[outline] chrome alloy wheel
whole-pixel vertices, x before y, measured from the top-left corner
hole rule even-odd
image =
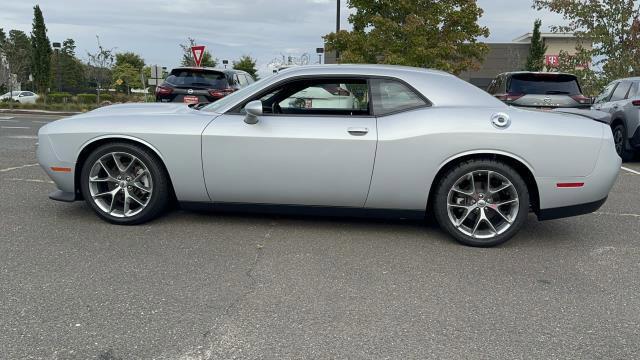
[[[447,197],[447,212],[450,220],[456,229],[468,236],[479,239],[490,239],[507,231],[515,221],[519,210],[519,198],[515,187],[506,177],[494,171],[486,170],[477,170],[466,174],[458,179],[450,190]]]
[[[624,133],[622,127],[616,127],[613,134],[614,139],[615,149],[619,156],[621,156],[621,158],[624,153],[625,148],[625,144]]]
[[[89,190],[94,203],[104,212],[115,217],[129,217],[134,216],[143,211],[150,201],[153,189],[152,177],[146,165],[139,158],[124,152],[111,152],[100,157],[93,165],[89,173]]]

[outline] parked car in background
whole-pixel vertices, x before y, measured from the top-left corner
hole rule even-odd
[[[594,102],[593,109],[610,113],[612,116],[612,121],[611,125],[612,129],[617,153],[624,160],[628,160],[633,157],[634,153],[640,150],[640,77],[623,79],[614,81],[605,87],[601,94],[597,96]]]
[[[8,92],[0,96],[0,101],[8,101],[10,100],[24,104],[35,104],[39,97],[40,96],[30,91],[14,91],[12,92]]]
[[[510,105],[521,107],[544,109],[563,108],[589,108],[592,102],[590,98],[583,95],[578,81],[577,77],[571,74],[542,72],[511,72],[498,75],[491,83],[487,90],[490,94]]]
[[[169,75],[161,85],[156,88],[156,102],[180,102],[190,104],[213,102],[229,94],[254,82],[253,76],[243,71],[228,69],[218,69],[203,67],[180,67],[172,70]]]

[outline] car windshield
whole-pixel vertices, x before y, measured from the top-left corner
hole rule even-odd
[[[511,79],[509,89],[509,93],[548,95],[577,95],[581,94],[580,88],[576,77],[572,75],[558,74],[514,74]]]
[[[171,75],[169,75],[165,81],[177,87],[205,87],[213,89],[223,89],[228,87],[228,83],[224,73],[216,71],[207,71],[187,69],[177,69],[172,71]]]
[[[220,108],[221,109],[229,105],[239,101],[255,90],[253,89],[259,88],[264,81],[270,77],[265,77],[245,87],[210,104],[200,109],[204,111],[215,112],[220,112]]]

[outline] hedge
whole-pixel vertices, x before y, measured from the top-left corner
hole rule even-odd
[[[97,101],[97,95],[95,94],[79,94],[78,93],[77,98],[78,103],[85,104],[95,104]]]
[[[49,103],[56,104],[61,104],[71,102],[72,98],[71,94],[67,92],[61,92],[59,93],[51,93],[47,96],[47,100]]]

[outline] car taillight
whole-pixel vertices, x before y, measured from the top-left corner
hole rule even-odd
[[[504,94],[494,95],[497,96],[495,97],[502,101],[507,101],[512,102],[510,101],[515,101],[523,97],[526,94],[518,93],[508,93]]]
[[[570,97],[580,104],[582,104],[587,105],[592,103],[591,98],[583,96],[584,95],[575,95]]]
[[[632,105],[635,106],[640,107],[640,100],[634,100],[633,102],[632,100]]]
[[[157,86],[156,89],[156,95],[160,95],[163,96],[171,94],[173,90],[172,88],[161,86]]]
[[[221,98],[228,95],[233,92],[236,91],[232,88],[226,88],[224,89],[212,89],[207,92],[213,97],[216,98]]]

